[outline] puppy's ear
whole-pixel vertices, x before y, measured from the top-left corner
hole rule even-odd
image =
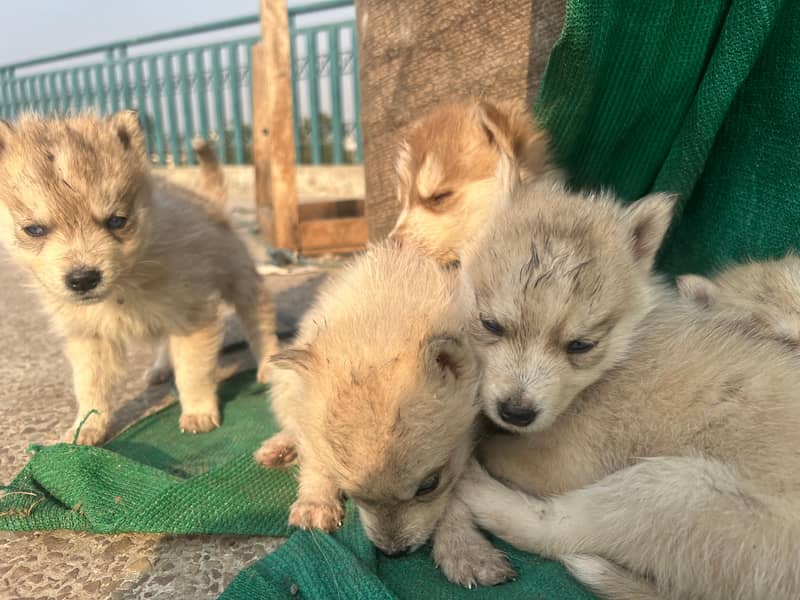
[[[300,374],[307,373],[312,369],[315,361],[315,356],[312,350],[309,346],[303,346],[301,347],[292,347],[275,354],[270,357],[270,363],[275,366],[281,369],[292,370]]]
[[[0,119],[0,158],[1,158],[10,140],[14,134],[14,129],[12,125],[7,121]]]
[[[477,118],[490,144],[496,147],[500,154],[504,154],[512,158],[525,168],[527,174],[539,176],[552,167],[549,136],[533,118],[522,103],[506,101],[494,102],[483,100],[478,102],[477,111]]]
[[[426,372],[431,380],[446,383],[455,381],[467,376],[474,368],[474,358],[465,343],[456,337],[447,335],[437,335],[426,340],[423,352],[423,362]]]
[[[675,196],[662,193],[655,193],[644,197],[629,206],[625,211],[624,218],[628,224],[633,251],[636,261],[645,269],[649,271],[652,267],[657,252],[670,224],[676,200]]]
[[[498,148],[501,153],[513,158],[516,158],[516,142],[517,134],[511,114],[507,110],[503,110],[493,103],[484,100],[480,100],[477,106],[477,118],[490,144]]]
[[[707,308],[715,305],[718,299],[718,288],[715,283],[708,278],[693,274],[686,274],[678,277],[676,281],[677,287],[681,295],[685,298],[704,308]]]
[[[132,110],[123,110],[109,116],[108,121],[112,128],[119,142],[125,151],[130,151],[144,154],[146,152],[145,147],[144,133],[141,127],[138,111]]]

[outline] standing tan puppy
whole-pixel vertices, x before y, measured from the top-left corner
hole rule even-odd
[[[777,341],[749,336],[724,318],[683,301],[651,274],[653,259],[670,219],[672,202],[662,195],[649,196],[625,208],[608,195],[579,196],[551,186],[532,184],[511,191],[507,210],[493,225],[474,256],[465,260],[465,281],[461,300],[484,371],[480,392],[484,412],[501,427],[516,435],[493,436],[478,452],[490,474],[522,491],[508,488],[474,465],[459,492],[481,526],[523,549],[564,560],[576,576],[608,598],[800,599],[800,362]]]
[[[433,556],[447,577],[461,585],[495,584],[514,574],[504,557],[474,527],[465,506],[452,497],[452,489],[467,463],[472,449],[479,406],[477,402],[478,366],[464,339],[458,320],[451,317],[450,308],[457,276],[410,249],[385,245],[372,248],[328,283],[303,321],[295,344],[274,358],[272,406],[284,430],[257,454],[280,453],[278,442],[283,435],[292,440],[290,450],[283,448],[287,461],[296,450],[300,462],[299,495],[291,510],[289,522],[296,527],[337,530],[343,517],[342,496],[350,497],[356,504],[367,535],[383,553],[393,556],[416,550],[433,535]]]
[[[125,349],[133,341],[155,342],[168,337],[182,408],[180,428],[194,432],[209,431],[220,424],[215,377],[217,354],[222,332],[219,310],[221,300],[233,304],[249,333],[252,348],[260,364],[260,378],[267,377],[267,358],[276,348],[274,309],[245,247],[226,223],[212,217],[200,204],[178,196],[167,197],[151,185],[142,133],[135,112],[122,112],[105,119],[89,115],[54,120],[25,115],[14,126],[0,122],[0,236],[14,258],[32,273],[44,305],[66,340],[66,351],[73,368],[75,390],[79,407],[75,427],[66,435],[70,441],[82,420],[95,410],[78,431],[78,443],[97,444],[106,438],[109,421],[109,396],[125,365]]]
[[[800,255],[790,254],[780,260],[755,261],[732,266],[710,279],[697,275],[682,275],[677,280],[678,288],[683,296],[705,307],[720,311],[734,322],[738,322],[742,328],[751,330],[755,334],[771,337],[783,343],[792,350],[800,352]]]
[[[398,181],[398,197],[402,210],[390,236],[413,245],[444,263],[457,261],[465,243],[471,241],[485,225],[492,212],[495,181],[499,156],[503,154],[518,159],[523,177],[536,178],[552,171],[547,135],[520,104],[472,99],[443,105],[412,124],[399,150],[396,166]]]

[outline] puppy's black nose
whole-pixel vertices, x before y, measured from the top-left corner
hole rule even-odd
[[[534,421],[537,415],[537,411],[533,408],[522,406],[513,401],[507,400],[500,404],[498,412],[502,420],[507,423],[519,427],[523,427],[528,425]]]
[[[403,556],[408,554],[410,550],[410,546],[406,546],[406,547],[394,549],[390,549],[380,548],[381,553],[388,557],[396,557]]]
[[[66,279],[66,284],[69,289],[77,293],[85,293],[97,287],[102,279],[102,274],[99,270],[93,269],[77,269],[67,274]]]

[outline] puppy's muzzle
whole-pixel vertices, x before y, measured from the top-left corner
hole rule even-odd
[[[498,413],[503,422],[516,427],[525,427],[531,424],[536,418],[538,413],[534,408],[523,404],[517,399],[509,399],[500,403],[498,407]]]
[[[389,548],[389,549],[378,547],[382,554],[389,557],[398,557],[406,555],[410,553],[411,546],[404,546],[406,547],[394,548]]]
[[[378,545],[378,548],[383,555],[390,557],[399,557],[407,555],[412,553],[419,549],[423,544],[413,544],[406,546],[402,547],[398,547],[384,548]]]
[[[65,282],[68,289],[77,294],[84,294],[96,288],[102,280],[102,275],[101,271],[94,269],[81,268],[72,271],[67,274],[65,278]]]

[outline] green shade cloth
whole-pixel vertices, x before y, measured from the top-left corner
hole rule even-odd
[[[476,592],[453,586],[435,567],[427,548],[400,559],[388,559],[376,551],[364,534],[350,506],[343,530],[332,536],[316,532],[290,532],[287,526],[288,510],[296,495],[294,471],[266,470],[255,463],[251,455],[264,439],[276,431],[263,387],[255,382],[253,372],[238,375],[221,384],[219,393],[223,409],[223,426],[211,433],[199,435],[181,434],[178,427],[179,408],[176,404],[142,420],[100,448],[61,444],[35,448],[31,460],[7,489],[0,503],[0,529],[17,530],[67,529],[105,533],[136,532],[190,534],[291,535],[288,542],[270,556],[240,574],[226,593],[225,598],[452,598],[552,598],[581,600],[593,598],[556,563],[505,547],[522,577],[515,583]]]
[[[220,598],[227,600],[295,598],[318,599],[416,600],[421,599],[507,600],[591,600],[595,597],[569,577],[561,565],[514,549],[502,543],[497,544],[508,554],[518,573],[517,580],[499,586],[478,588],[470,590],[450,584],[436,568],[427,548],[401,558],[388,558],[377,552],[364,535],[354,510],[350,507],[343,528],[332,536],[314,532],[297,531],[279,550],[239,574]]]
[[[800,2],[764,0],[627,2],[568,0],[564,30],[550,57],[535,112],[552,135],[557,156],[577,187],[609,187],[630,201],[652,191],[668,191],[680,194],[675,223],[662,249],[658,265],[669,274],[712,272],[733,261],[778,257],[800,244]]]
[[[101,448],[61,444],[36,449],[30,461],[7,489],[0,503],[0,529],[24,530],[71,529],[107,533],[130,532],[200,534],[287,535],[288,508],[296,493],[296,481],[290,472],[264,470],[252,460],[252,453],[276,428],[265,399],[264,387],[254,382],[253,373],[245,373],[230,379],[219,387],[225,426],[203,435],[181,434],[178,427],[179,406],[175,404],[137,423]]]

